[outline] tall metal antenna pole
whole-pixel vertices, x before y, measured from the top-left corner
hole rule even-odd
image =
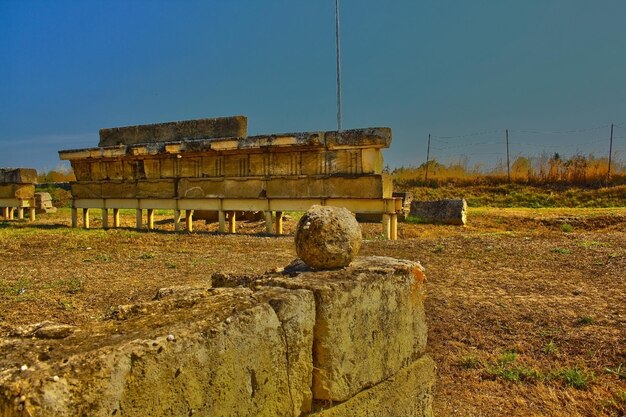
[[[341,88],[341,73],[340,50],[340,37],[339,14],[339,0],[336,0],[336,58],[337,80],[337,121],[338,131],[342,131],[342,111]]]
[[[607,186],[611,185],[610,184],[611,176],[611,170],[612,154],[613,134],[614,125],[612,124],[611,123],[610,138],[610,143],[608,159],[608,163],[607,182]]]

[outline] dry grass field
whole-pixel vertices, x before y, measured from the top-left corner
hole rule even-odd
[[[361,255],[383,255],[422,261],[428,276],[427,312],[429,324],[429,349],[439,367],[434,410],[437,416],[624,416],[626,412],[626,209],[470,209],[467,227],[400,223],[400,241],[382,241],[378,224],[363,224],[365,240]],[[196,221],[194,234],[174,234],[171,218],[160,212],[156,232],[133,231],[134,215],[130,213],[123,217],[124,228],[106,231],[99,229],[98,218],[92,219],[92,230],[70,229],[67,208],[57,214],[40,216],[36,223],[0,222],[2,265],[0,272],[0,331],[4,337],[13,326],[47,320],[89,326],[90,322],[102,320],[114,306],[152,299],[158,287],[209,282],[214,272],[248,276],[284,266],[294,258],[293,236],[271,237],[262,235],[262,222],[238,223],[240,235],[216,235],[215,226]],[[296,220],[286,220],[285,230],[293,234]]]

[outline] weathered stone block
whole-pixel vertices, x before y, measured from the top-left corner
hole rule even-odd
[[[129,145],[143,143],[164,142],[212,138],[243,137],[247,136],[247,118],[243,116],[212,118],[133,126],[100,129],[100,147],[115,146],[120,144]]]
[[[392,194],[392,189],[393,185],[390,177],[386,175],[368,175],[366,176],[334,176],[328,177],[325,181],[325,195],[329,197],[338,198],[390,198]]]
[[[72,182],[71,185],[71,192],[73,197],[80,199],[102,198],[102,182]]]
[[[4,183],[25,184],[33,184],[37,183],[37,172],[35,169],[25,168],[0,168],[0,184]]]
[[[429,223],[439,223],[455,225],[465,225],[467,213],[467,204],[464,198],[455,200],[447,200],[425,201],[412,200],[410,207],[410,215],[419,217],[423,221]]]
[[[347,130],[339,132],[335,131],[325,132],[325,144],[328,149],[334,149],[360,147],[386,148],[390,146],[392,136],[391,129],[386,127],[370,128]]]
[[[405,417],[433,417],[432,407],[435,376],[435,363],[427,354],[420,358],[388,379],[373,387],[365,390],[343,403],[336,405],[312,415],[318,417],[388,417],[392,416]]]
[[[91,181],[91,174],[90,165],[88,161],[84,160],[72,160],[71,163],[72,169],[77,181]]]
[[[326,173],[325,171],[324,152],[314,151],[304,152],[301,155],[301,173],[304,175],[321,175]]]
[[[320,198],[325,196],[324,179],[323,177],[302,177],[294,178],[285,177],[281,178],[271,178],[267,180],[267,198]]]
[[[0,198],[10,198],[25,199],[34,198],[35,188],[34,184],[0,184]]]
[[[308,291],[261,291],[254,294],[244,289],[216,289],[209,292],[195,289],[185,294],[176,291],[156,301],[119,309],[115,319],[92,325],[88,331],[75,331],[64,339],[39,341],[31,337],[0,344],[0,363],[4,370],[0,376],[0,415],[7,417],[27,415],[35,417],[104,416],[132,417],[138,416],[294,416],[311,409],[311,352],[315,305],[312,294]],[[28,372],[22,372],[15,364],[29,364]],[[37,360],[45,352],[47,361]]]
[[[270,175],[279,176],[285,176],[300,175],[301,170],[300,163],[301,163],[300,152],[278,152],[270,154]]]
[[[424,308],[424,285],[425,277],[421,265],[415,262],[384,257],[358,257],[345,269],[333,271],[304,272],[293,278],[281,276],[271,277],[260,282],[261,285],[276,286],[293,289],[306,289],[312,291],[315,296],[317,311],[314,333],[314,348],[313,395],[316,400],[345,401],[362,390],[382,382],[420,357],[425,351],[427,332]]]
[[[266,187],[265,180],[257,179],[245,179],[224,179],[224,197],[231,198],[266,198]]]
[[[105,163],[106,175],[108,179],[113,180],[120,180],[124,179],[124,165],[122,160],[115,161],[108,161]]]
[[[160,180],[141,180],[137,181],[137,187],[136,198],[142,198],[167,199],[176,197],[176,182],[172,179],[164,179]]]
[[[102,198],[113,198],[124,199],[131,198],[129,199],[137,198],[137,183],[133,181],[105,181],[100,184],[100,192]]]
[[[215,179],[208,178],[203,179],[182,178],[178,181],[177,194],[179,198],[218,198],[224,196],[225,192],[225,184],[223,178]]]
[[[367,148],[361,150],[362,156],[362,174],[381,174],[384,168],[383,156],[381,149],[373,148]]]

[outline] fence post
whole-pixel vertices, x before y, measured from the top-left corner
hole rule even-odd
[[[610,142],[608,160],[607,182],[607,187],[610,186],[611,174],[612,151],[613,136],[614,124],[611,124],[610,135]]]
[[[511,183],[510,167],[509,150],[509,134],[508,129],[505,130],[506,138],[506,146],[507,166],[507,174],[508,182]]]
[[[425,178],[424,182],[427,182],[428,176],[429,158],[430,146],[431,138],[431,134],[429,134],[428,137],[427,154],[425,172]]]

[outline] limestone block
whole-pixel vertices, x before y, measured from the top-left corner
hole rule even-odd
[[[101,183],[101,189],[100,193],[102,198],[118,198],[122,199],[133,198],[137,198],[137,183],[133,181],[106,181]]]
[[[300,164],[300,152],[276,152],[270,154],[270,175],[279,176],[299,175],[301,171]]]
[[[366,176],[334,176],[328,177],[325,181],[325,195],[329,197],[340,198],[391,198],[393,185],[390,177],[386,175],[368,175]]]
[[[172,156],[168,156],[170,157],[165,157],[160,159],[160,178],[173,178],[177,177],[177,168],[176,157]]]
[[[74,199],[81,199],[102,198],[102,182],[72,182],[71,185],[71,193]]]
[[[144,159],[143,162],[145,178],[148,179],[161,179],[161,165],[159,159]]]
[[[361,149],[341,149],[343,150],[329,151],[327,153],[327,165],[328,173],[332,175],[339,174],[344,174],[355,175],[361,173]]]
[[[347,401],[311,415],[318,417],[387,417],[391,416],[412,417],[433,417],[432,405],[435,376],[435,363],[427,354],[420,358],[388,379],[373,387],[363,391]]]
[[[254,294],[248,289],[214,289],[207,291],[177,292],[164,298],[125,309],[125,314],[74,332],[63,339],[15,339],[0,345],[0,415],[7,417],[28,415],[33,417],[54,416],[132,417],[154,416],[294,416],[311,410],[311,352],[315,306],[313,295],[308,291],[261,291]],[[28,371],[20,371],[19,364],[28,364]],[[46,361],[38,360],[45,354]]]
[[[244,177],[249,175],[249,158],[247,154],[242,155],[240,154],[233,154],[224,156],[224,176],[231,177]]]
[[[320,175],[325,174],[324,152],[312,151],[307,152],[302,152],[301,157],[301,173],[304,175]]]
[[[467,204],[464,198],[463,199],[447,200],[425,201],[412,200],[410,207],[410,215],[419,217],[423,221],[429,223],[439,223],[455,225],[465,225],[467,213]]]
[[[201,168],[201,177],[219,177],[223,176],[223,169],[224,157],[220,155],[210,155],[202,157]]]
[[[0,184],[0,198],[7,198],[28,199],[34,197],[35,189],[35,184]]]
[[[184,158],[178,159],[178,169],[180,177],[200,177],[200,172],[201,158],[188,158],[182,157]]]
[[[27,184],[33,184],[37,183],[37,172],[35,169],[27,168],[0,168],[0,184],[4,183]]]
[[[109,161],[105,162],[106,175],[108,179],[113,180],[120,180],[124,179],[124,169],[123,165],[124,165],[122,160],[118,160],[114,161]]]
[[[271,178],[267,180],[267,198],[310,198],[325,197],[324,181],[323,177],[300,177],[294,178],[285,177],[281,178]]]
[[[214,179],[210,178],[202,179],[182,178],[178,181],[177,194],[178,198],[217,198],[225,196],[225,184],[222,178]]]
[[[113,146],[120,144],[128,145],[144,143],[167,142],[198,139],[236,137],[247,137],[247,118],[243,116],[226,117],[191,120],[154,124],[100,129],[100,147]]]
[[[266,187],[265,180],[257,179],[244,179],[224,179],[224,196],[231,198],[266,198]]]
[[[141,180],[137,181],[137,189],[136,198],[160,198],[165,199],[174,198],[176,195],[176,182],[172,179],[164,179],[160,180]]]
[[[94,161],[90,163],[91,179],[94,181],[98,181],[102,180],[107,179],[106,165],[103,162],[99,161]]]
[[[392,136],[391,129],[386,127],[375,127],[371,128],[346,130],[339,132],[335,131],[325,132],[325,144],[328,149],[335,149],[361,147],[388,148],[391,142]]]
[[[389,378],[421,356],[425,350],[427,330],[424,309],[424,285],[425,277],[421,265],[416,262],[383,257],[357,257],[347,268],[333,271],[303,272],[294,278],[283,276],[273,276],[260,281],[260,285],[277,286],[293,289],[307,289],[314,292],[317,312],[314,331],[313,396],[317,400],[345,401],[364,389],[377,384]]]
[[[361,150],[361,158],[362,164],[361,168],[363,174],[381,174],[383,170],[384,166],[382,151],[376,148],[367,148]]]
[[[269,154],[249,154],[249,176],[264,176],[269,175]]]
[[[71,163],[72,169],[77,181],[90,181],[92,180],[91,176],[90,165],[88,161],[84,160],[72,160]]]

